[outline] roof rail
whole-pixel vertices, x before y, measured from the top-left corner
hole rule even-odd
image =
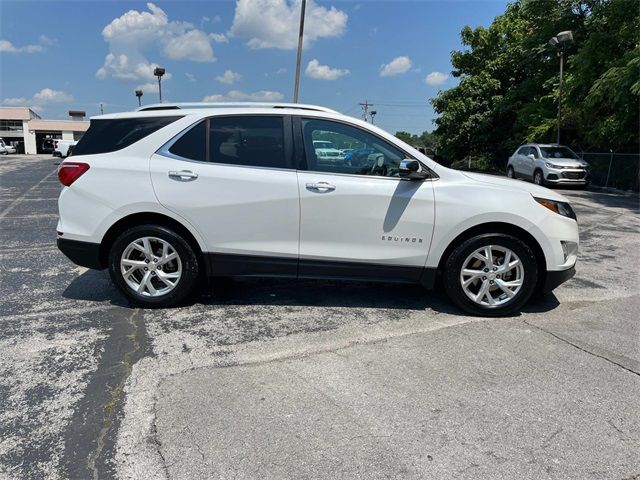
[[[182,102],[180,103],[165,103],[153,104],[140,107],[135,111],[173,110],[176,109],[192,109],[215,108],[252,108],[295,109],[333,113],[339,113],[334,110],[324,107],[313,105],[290,103],[276,103],[254,102]]]

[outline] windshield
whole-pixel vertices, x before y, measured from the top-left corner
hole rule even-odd
[[[579,158],[570,148],[559,146],[561,147],[540,147],[541,152],[543,157],[552,159],[555,158],[562,158],[577,159]]]

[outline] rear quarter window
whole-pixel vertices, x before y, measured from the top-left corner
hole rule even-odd
[[[91,120],[90,127],[76,146],[73,152],[75,156],[96,154],[112,152],[125,148],[181,118],[180,116],[133,118],[119,119],[103,119]]]

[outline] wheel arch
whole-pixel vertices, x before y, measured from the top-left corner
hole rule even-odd
[[[141,212],[128,215],[120,219],[111,226],[105,233],[100,244],[100,261],[103,266],[107,266],[110,247],[119,235],[129,228],[145,224],[152,224],[166,227],[181,235],[190,245],[196,253],[199,262],[203,268],[205,267],[204,256],[201,248],[195,236],[190,230],[177,220],[161,213],[151,212]]]
[[[547,269],[546,264],[546,258],[543,249],[533,235],[522,228],[514,224],[499,222],[486,222],[469,228],[461,233],[451,241],[444,251],[440,258],[437,269],[438,278],[439,277],[446,262],[452,251],[461,243],[468,239],[482,234],[493,233],[498,233],[511,235],[525,242],[532,250],[535,256],[538,269],[538,278],[536,286],[536,292],[545,286],[546,278]]]

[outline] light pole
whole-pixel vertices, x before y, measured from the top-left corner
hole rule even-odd
[[[373,110],[370,112],[371,122],[373,125],[374,123],[374,119],[377,114],[377,111]]]
[[[165,68],[160,67],[156,67],[154,70],[154,76],[158,76],[159,92],[159,100],[161,104],[162,102],[161,79],[161,78],[165,73]]]
[[[141,104],[141,98],[143,94],[143,91],[141,89],[137,89],[136,91],[135,89],[135,94],[138,100],[139,106],[140,108]]]
[[[560,144],[561,120],[562,96],[563,73],[564,63],[564,53],[565,45],[573,41],[572,31],[563,31],[550,39],[549,44],[556,47],[558,56],[560,60],[559,82],[558,101],[557,124],[557,144]]]
[[[297,55],[296,69],[293,100],[294,104],[298,102],[299,86],[300,73],[302,48],[303,44],[304,24],[306,4],[306,0],[302,0],[301,5],[300,23],[299,30],[298,48]]]

